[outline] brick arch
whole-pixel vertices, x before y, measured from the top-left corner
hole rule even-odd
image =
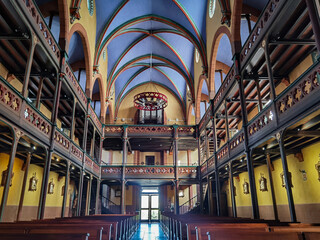
[[[194,110],[194,105],[193,104],[189,104],[189,106],[187,112],[187,119],[186,123],[187,125],[191,125],[192,123],[191,124],[192,112],[193,108]]]
[[[204,81],[206,81],[207,83],[208,89],[209,87],[207,80],[206,76],[204,75],[200,75],[198,82],[199,82],[197,91],[196,95],[195,110],[195,121],[197,125],[199,123],[201,119],[200,112],[200,105],[202,94],[202,86]]]
[[[66,51],[68,51],[69,44],[72,36],[76,31],[80,36],[82,41],[84,52],[85,59],[86,73],[86,87],[85,92],[88,98],[92,98],[92,90],[91,86],[92,84],[93,68],[92,64],[91,57],[89,42],[87,33],[85,29],[80,23],[75,23],[72,27],[69,32]]]
[[[68,44],[67,43],[68,32],[69,26],[69,12],[67,0],[58,0],[59,17],[60,21],[60,30],[59,41],[59,45],[62,50],[66,50]]]
[[[109,109],[109,117],[106,117],[105,115],[105,122],[103,123],[108,124],[113,124],[114,122],[114,117],[112,105],[108,102],[109,103],[104,104],[106,105],[105,110],[105,114],[106,114],[108,107]]]
[[[232,48],[234,52],[235,53],[239,53],[241,50],[241,18],[242,10],[243,0],[238,0],[234,2],[231,19],[231,34],[232,32],[231,39]]]
[[[100,118],[101,122],[105,122],[106,106],[105,100],[106,98],[106,94],[104,90],[105,89],[104,82],[102,78],[102,75],[99,73],[94,76],[94,80],[92,81],[92,85],[91,89],[93,89],[93,87],[96,81],[98,81],[99,87],[100,104],[101,104],[100,114]]]
[[[215,75],[215,72],[217,61],[216,59],[220,40],[225,33],[229,39],[232,49],[232,54],[234,54],[234,45],[231,39],[232,39],[232,36],[229,30],[226,26],[221,26],[216,32],[214,38],[213,37],[212,47],[210,64],[209,73],[209,85],[208,83],[209,90],[209,94],[211,99],[214,97],[215,93],[215,83],[214,79]]]

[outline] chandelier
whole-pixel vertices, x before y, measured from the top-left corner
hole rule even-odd
[[[153,82],[152,84],[151,75],[151,70],[153,69],[152,64],[152,52],[151,50],[150,61],[150,77],[151,88],[153,86],[155,87],[155,91],[145,91],[138,94],[134,96],[134,107],[141,110],[148,111],[152,111],[164,109],[168,105],[168,101],[167,96],[159,92],[155,84]]]
[[[149,111],[159,110],[163,109],[168,106],[167,96],[161,93],[157,92],[143,92],[134,96],[134,104],[135,108],[142,110]]]

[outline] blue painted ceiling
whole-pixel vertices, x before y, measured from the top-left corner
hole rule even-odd
[[[106,47],[108,56],[108,86],[107,95],[113,84],[115,87],[115,94],[114,98],[119,101],[123,98],[128,91],[141,84],[153,82],[166,87],[172,91],[182,102],[186,102],[186,89],[188,84],[191,90],[194,88],[193,83],[194,76],[193,69],[193,59],[195,47],[199,50],[206,62],[205,50],[206,28],[205,22],[206,16],[207,0],[196,1],[190,0],[104,0],[96,0],[97,28],[97,45],[96,49],[98,57]],[[149,86],[148,90],[153,90]]]

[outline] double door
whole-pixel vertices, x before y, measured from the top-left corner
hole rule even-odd
[[[141,221],[150,221],[148,222],[154,221],[158,221],[159,219],[159,195],[157,194],[142,194],[141,197]]]

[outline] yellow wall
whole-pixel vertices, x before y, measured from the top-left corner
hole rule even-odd
[[[86,29],[88,38],[90,51],[91,55],[91,61],[93,62],[95,50],[96,30],[96,6],[94,6],[94,12],[92,16],[90,16],[87,6],[87,1],[83,1],[81,2],[80,11],[80,16],[81,16],[80,20],[75,20],[73,24],[69,24],[69,32],[70,30],[74,24],[79,23]],[[70,9],[72,1],[73,0],[69,0],[68,3],[68,9]],[[68,13],[69,15],[69,10]]]
[[[295,205],[304,204],[320,204],[320,190],[319,192],[320,182],[318,179],[318,174],[315,168],[315,164],[317,164],[319,160],[320,148],[320,142],[317,143],[302,149],[304,160],[303,162],[299,162],[297,158],[292,154],[287,156],[288,168],[292,175],[292,182],[293,186],[292,191]],[[255,168],[254,170],[255,174],[257,194],[259,206],[272,206],[271,190],[270,185],[270,180],[268,174],[267,166],[263,165]],[[281,159],[273,161],[274,170],[272,173],[275,194],[277,205],[288,205],[287,195],[285,187],[282,187],[282,181],[280,175],[283,171]],[[248,183],[249,181],[248,174],[245,172],[239,175],[240,182],[234,176],[234,184],[236,188],[236,203],[237,207],[247,206],[251,206],[250,194],[243,194],[243,189],[242,185],[245,178]],[[259,183],[260,176],[261,172],[267,180],[267,185],[268,191],[260,192]],[[228,206],[231,207],[231,200],[229,184],[225,186],[228,199]],[[305,170],[307,173],[307,180],[303,181],[303,176],[300,171]]]

